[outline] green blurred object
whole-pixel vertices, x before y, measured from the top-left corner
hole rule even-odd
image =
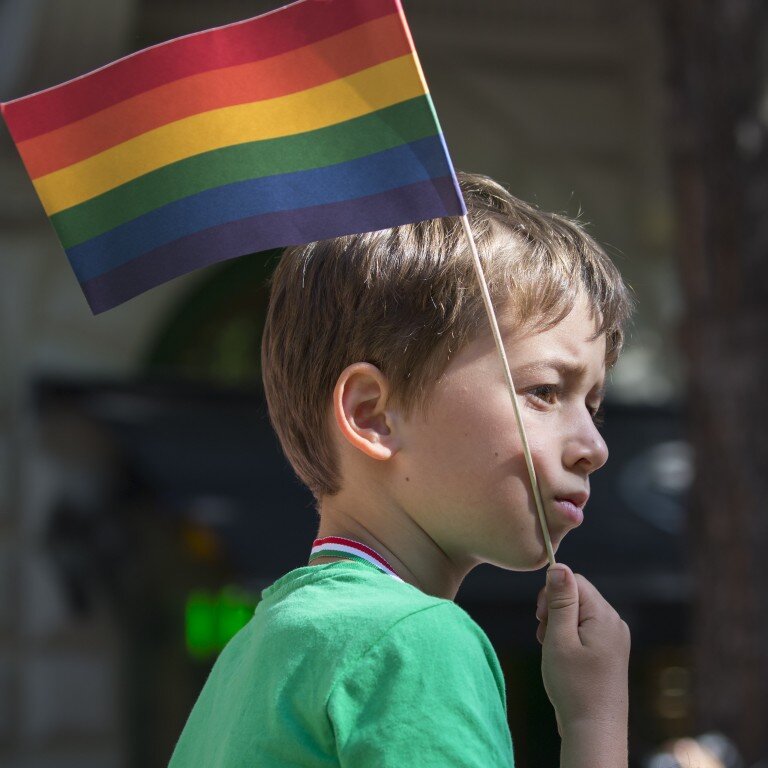
[[[217,593],[201,590],[192,590],[187,597],[185,611],[185,626],[186,644],[189,654],[196,659],[203,660],[219,653],[227,643],[251,618],[258,602],[257,598],[236,586],[225,586]]]

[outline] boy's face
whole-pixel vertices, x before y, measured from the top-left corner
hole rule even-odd
[[[489,562],[509,569],[534,569],[546,564],[546,553],[514,414],[501,363],[489,330],[459,352],[431,391],[426,419],[416,412],[400,425],[403,446],[398,453],[398,496],[416,521],[456,563]],[[570,314],[550,330],[514,332],[510,318],[499,315],[500,326],[523,417],[554,550],[567,532],[580,524],[589,489],[589,476],[607,461],[608,449],[592,419],[602,400],[605,375],[606,336],[591,339],[597,327],[581,294]]]

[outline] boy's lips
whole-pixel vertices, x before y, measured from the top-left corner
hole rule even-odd
[[[557,512],[568,520],[574,525],[579,525],[583,522],[584,516],[583,509],[590,495],[585,492],[580,492],[561,496],[555,497],[554,502],[554,506]]]

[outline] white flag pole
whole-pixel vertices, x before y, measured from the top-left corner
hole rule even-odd
[[[534,467],[517,397],[496,317],[471,228],[466,214],[460,217],[472,253],[476,275],[480,284],[486,310],[497,349],[502,362],[505,375],[521,441],[542,532],[550,565],[555,564],[555,559]]]

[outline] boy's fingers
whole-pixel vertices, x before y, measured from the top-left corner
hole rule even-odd
[[[575,610],[571,631],[578,634],[579,639],[584,642],[580,626],[591,620],[600,618],[610,608],[600,593],[586,578],[579,574],[575,574],[566,566],[562,564],[557,564],[550,570],[558,570],[562,567],[566,572],[566,588],[571,581],[576,590],[576,598],[567,588],[564,594],[558,594],[556,585],[542,587],[537,595],[536,616],[540,623],[536,634],[537,638],[542,644],[547,632],[547,624],[551,614],[550,601],[554,601],[555,609],[559,611],[558,617],[563,618],[563,599]]]
[[[579,596],[579,623],[580,625],[595,619],[604,618],[607,612],[612,610],[595,586],[580,574],[574,574]]]
[[[552,635],[552,639],[561,641],[565,643],[572,643],[577,634],[579,622],[579,591],[575,577],[569,567],[561,563],[557,563],[549,568],[547,572],[546,590],[547,606],[547,633]]]

